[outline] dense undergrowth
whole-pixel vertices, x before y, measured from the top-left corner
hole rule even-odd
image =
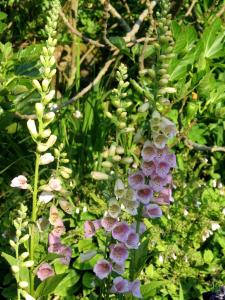
[[[0,207],[1,224],[0,231],[0,266],[2,273],[0,292],[5,299],[134,299],[142,294],[143,299],[173,299],[186,300],[203,299],[203,293],[218,291],[225,283],[225,197],[224,145],[225,113],[225,18],[225,4],[223,0],[177,1],[160,0],[86,1],[80,0],[60,1],[2,0],[0,4],[0,126],[1,130]],[[119,258],[114,253],[116,247],[121,247],[123,272],[115,268]],[[139,174],[142,169],[139,186],[134,184],[132,174]],[[122,224],[125,238],[114,232]],[[104,263],[104,274],[96,267]],[[155,156],[149,159],[150,147]]]

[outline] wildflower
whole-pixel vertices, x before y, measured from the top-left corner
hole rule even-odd
[[[112,267],[112,266],[107,260],[103,259],[99,261],[95,264],[95,265],[93,270],[97,277],[101,279],[103,279],[107,277],[109,277],[107,276],[111,273]]]
[[[166,183],[167,185],[168,179],[169,178],[164,178],[156,174],[153,174],[150,181],[150,184],[152,188],[155,192],[159,192],[162,191],[163,188]]]
[[[18,175],[20,176],[14,178],[11,182],[10,186],[13,187],[19,188],[22,189],[26,189],[28,188],[27,179],[25,176],[21,175]]]
[[[52,232],[54,235],[59,237],[65,233],[65,227],[62,220],[59,218],[58,218],[55,223],[54,226],[54,228]]]
[[[153,135],[153,140],[154,144],[157,148],[162,149],[164,148],[167,142],[167,137],[163,134],[157,134],[159,133]]]
[[[51,178],[48,185],[51,190],[56,191],[61,191],[62,187],[61,185],[61,181],[57,178]]]
[[[118,222],[116,219],[109,216],[104,216],[106,217],[102,218],[101,223],[102,227],[107,231],[112,231],[114,227],[115,227]]]
[[[51,201],[54,197],[54,194],[50,192],[44,192],[46,191],[42,192],[39,196],[39,202],[42,202],[46,204]]]
[[[150,204],[146,206],[145,209],[144,215],[147,217],[152,218],[157,218],[162,216],[162,211],[160,207],[156,204]]]
[[[72,251],[70,247],[63,245],[61,245],[61,248],[59,250],[59,254],[63,256],[60,260],[62,264],[69,265],[72,254]]]
[[[112,218],[117,218],[119,215],[121,211],[121,209],[118,201],[114,198],[113,198],[112,199],[111,198],[109,202],[109,206],[108,210],[109,214]]]
[[[135,231],[131,231],[128,236],[127,240],[125,244],[128,247],[126,248],[133,249],[138,249],[139,240],[139,236]]]
[[[142,298],[141,292],[140,289],[140,281],[137,279],[135,280],[134,281],[130,283],[130,285],[129,289],[133,296],[137,298]]]
[[[136,173],[135,173],[129,176],[128,179],[129,184],[132,189],[137,189],[140,184],[144,184],[144,179],[145,181],[144,175],[141,171]]]
[[[166,137],[171,138],[173,138],[176,134],[176,129],[175,124],[166,118],[164,117],[162,117],[161,120],[161,129],[163,133],[164,133]]]
[[[127,259],[129,254],[127,249],[125,245],[122,243],[117,243],[119,244],[114,244],[110,246],[110,257],[115,263],[119,264],[123,264],[126,259]]]
[[[117,225],[116,224],[112,230],[112,234],[113,238],[121,242],[126,242],[127,239],[130,231],[130,228],[126,222],[119,222]]]
[[[89,238],[95,235],[96,231],[95,227],[93,223],[94,222],[87,220],[89,221],[85,221],[84,225],[85,237],[88,238]]]
[[[137,222],[135,222],[131,224],[131,228],[135,230],[137,233],[142,234],[146,231],[146,225],[142,222],[139,223],[139,228],[137,232]]]
[[[129,213],[129,214],[135,216],[133,215],[137,215],[137,208],[138,208],[140,203],[138,201],[134,200],[128,200],[124,199],[123,201],[122,199],[122,202],[124,206],[124,210]]]
[[[73,214],[74,210],[74,208],[72,204],[68,201],[63,199],[62,198],[59,202],[59,204],[62,210],[69,214]]]
[[[34,138],[37,138],[38,136],[37,129],[35,123],[35,121],[31,119],[30,118],[27,122],[27,126],[31,136]]]
[[[43,263],[39,268],[37,272],[37,275],[40,280],[43,281],[49,277],[53,276],[55,273],[52,267],[47,263]]]
[[[217,231],[215,230],[220,229],[221,226],[217,223],[216,222],[212,222],[211,227],[212,231]]]
[[[54,161],[54,156],[50,153],[46,153],[43,155],[41,155],[40,160],[40,165],[46,165]]]
[[[124,194],[125,190],[124,184],[121,179],[117,179],[115,183],[114,192],[114,193],[117,198],[121,198]]]
[[[143,161],[142,165],[141,166],[142,172],[143,172],[145,176],[150,176],[156,172],[156,163],[153,161]]]
[[[155,174],[159,175],[159,176],[164,178],[165,177],[166,177],[169,172],[170,168],[170,164],[166,161],[160,161],[156,163],[156,167]],[[154,174],[153,172],[152,174]]]
[[[115,279],[114,277],[113,283],[113,287],[112,285],[111,292],[114,293],[125,293],[129,291],[129,284],[128,280],[124,279],[121,277],[116,277]]]
[[[118,264],[114,263],[112,266],[112,270],[117,273],[121,275],[122,274],[125,272],[125,265],[121,263],[122,264]]]
[[[142,185],[139,185],[137,190],[136,193],[137,201],[138,199],[141,203],[145,204],[148,204],[152,198],[153,196],[153,192],[152,188],[148,185],[144,184],[140,184]]]
[[[50,212],[49,221],[51,225],[55,225],[57,220],[59,217],[58,208],[57,210],[56,206],[52,205],[50,209]]]
[[[141,153],[142,157],[144,161],[149,162],[147,161],[152,161],[156,156],[156,147],[148,140],[144,143]]]
[[[158,195],[158,196],[153,198],[152,202],[153,202],[157,204],[164,205],[169,205],[172,201],[173,203],[172,192],[170,188],[163,188],[159,194]]]

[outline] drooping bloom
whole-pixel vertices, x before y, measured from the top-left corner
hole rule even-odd
[[[65,227],[62,220],[59,218],[58,218],[55,223],[52,232],[55,236],[59,237],[65,233]]]
[[[153,136],[153,140],[154,144],[157,148],[162,149],[164,148],[167,142],[167,137],[163,134],[154,134]]]
[[[165,178],[168,174],[170,170],[170,164],[166,161],[158,161],[157,163],[156,161],[156,166],[155,173],[159,176]]]
[[[113,287],[112,285],[111,292],[114,293],[125,293],[129,291],[129,284],[128,280],[125,279],[121,277],[116,277],[115,279],[114,277],[113,283]]]
[[[37,277],[42,281],[43,281],[49,277],[53,276],[55,273],[52,267],[47,263],[43,263],[39,268],[37,272]]]
[[[107,260],[103,259],[101,260],[99,260],[95,265],[93,270],[97,277],[101,279],[103,279],[107,277],[109,277],[107,276],[111,273],[112,267],[112,266]]]
[[[146,206],[145,209],[144,214],[146,217],[153,218],[157,218],[162,216],[162,211],[160,207],[156,204],[150,204]]]
[[[48,185],[49,186],[51,190],[56,191],[61,191],[62,187],[61,185],[61,181],[57,178],[51,178]]]
[[[106,216],[102,218],[101,223],[102,227],[107,231],[109,232],[113,230],[113,229],[116,225],[118,223],[117,219],[114,218],[109,216]]]
[[[88,238],[89,238],[95,235],[96,231],[95,227],[92,221],[88,220],[89,221],[85,221],[84,225],[85,237]]]
[[[133,249],[138,249],[139,241],[139,236],[134,230],[130,232],[128,236],[127,240],[125,244],[128,247],[126,248]]]
[[[11,182],[10,186],[13,187],[19,188],[22,189],[26,189],[28,188],[27,179],[25,176],[21,175],[18,175],[20,176],[14,178]]]
[[[42,155],[41,154],[40,161],[40,165],[46,165],[54,161],[54,156],[50,153],[46,153]]]
[[[51,201],[54,197],[54,194],[50,192],[45,191],[43,192],[39,195],[39,202],[45,203],[46,204]]]
[[[121,211],[121,208],[119,203],[118,200],[115,199],[115,198],[111,198],[113,199],[110,199],[109,203],[108,207],[109,205],[108,211],[109,215],[113,218],[117,218],[119,215]]]
[[[112,266],[112,270],[118,274],[122,275],[125,271],[125,265],[121,263],[122,264],[118,264],[114,263]]]
[[[134,200],[126,200],[125,198],[122,202],[124,206],[124,210],[131,215],[137,215],[137,208],[139,207],[140,203],[138,201]]]
[[[123,264],[126,259],[127,259],[129,254],[127,249],[125,245],[123,243],[120,243],[116,244],[112,244],[110,247],[110,258],[117,264]]]
[[[136,173],[135,173],[129,176],[128,179],[129,184],[132,189],[137,189],[140,184],[144,184],[144,179],[145,181],[144,175],[141,171]]]
[[[70,247],[63,245],[62,245],[59,251],[59,254],[63,256],[60,260],[62,264],[69,265],[72,254],[72,251]]]
[[[121,242],[124,242],[125,243],[128,237],[130,230],[130,229],[129,225],[125,222],[120,222],[113,228],[112,233],[113,238]]]
[[[148,162],[153,160],[156,156],[156,148],[154,144],[148,140],[144,143],[141,153],[142,157],[144,161]]]
[[[69,214],[73,214],[74,210],[74,207],[69,201],[62,199],[59,201],[59,204],[62,210]]]
[[[156,172],[156,163],[153,161],[147,161],[149,162],[143,161],[142,166],[141,164],[141,168],[145,176],[150,176]]]
[[[173,202],[172,194],[172,190],[169,188],[163,188],[161,192],[157,195],[159,196],[153,198],[152,202],[153,202],[157,204],[164,205],[168,205],[172,202]]]
[[[123,181],[121,179],[117,179],[115,183],[114,189],[114,193],[117,198],[120,198],[124,195],[125,189]]]
[[[153,196],[153,188],[152,190],[151,186],[144,184],[141,185],[140,184],[136,192],[136,196],[137,200],[138,200],[142,203],[144,204],[148,204],[152,198]]]
[[[60,216],[59,215],[58,208],[57,210],[56,206],[52,205],[50,208],[50,210],[49,221],[51,225],[55,225],[57,220]]]
[[[147,229],[145,224],[142,222],[139,223],[138,234],[143,234],[146,230]],[[135,230],[136,233],[137,229],[137,222],[135,222],[131,224],[131,228]]]
[[[151,177],[150,184],[152,188],[155,192],[160,192],[163,188],[168,182],[168,178],[166,177],[164,178],[156,174],[153,174]]]
[[[142,298],[141,292],[140,289],[140,281],[138,279],[134,280],[134,281],[130,283],[130,291],[134,297],[138,298]]]

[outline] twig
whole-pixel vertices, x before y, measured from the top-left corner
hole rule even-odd
[[[144,10],[140,15],[138,19],[135,23],[130,32],[128,32],[126,36],[124,38],[125,42],[130,42],[134,37],[135,39],[135,35],[138,31],[142,23],[147,16],[149,12],[149,9],[148,8]]]
[[[186,17],[190,15],[195,5],[198,1],[199,0],[193,0],[188,10],[185,15]]]
[[[184,141],[187,147],[191,149],[194,149],[205,152],[212,152],[210,153],[217,152],[225,152],[225,147],[215,146],[208,146],[196,143],[192,141],[187,139],[188,138],[184,138]]]
[[[81,33],[70,24],[65,15],[62,11],[62,9],[59,13],[59,14],[63,20],[65,24],[69,29],[71,32],[72,33],[76,35],[82,39],[83,39],[83,41],[87,42],[94,45],[98,47],[104,47],[106,46],[102,44],[97,41],[91,39],[87,37],[83,36],[83,34]]]
[[[124,29],[127,33],[128,32],[131,30],[128,24],[127,23],[121,16],[113,6],[109,3],[109,8],[108,8],[111,15],[117,19],[118,19],[118,20],[120,24]],[[100,0],[103,5],[105,4],[106,0]]]

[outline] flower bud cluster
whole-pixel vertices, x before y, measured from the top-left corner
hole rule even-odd
[[[10,244],[14,250],[16,255],[16,264],[12,265],[11,266],[12,271],[16,279],[18,286],[18,288],[22,289],[22,292],[27,293],[26,290],[29,286],[28,282],[24,280],[23,276],[25,267],[26,268],[30,268],[34,265],[34,261],[32,260],[28,260],[26,259],[30,256],[29,252],[22,252],[20,255],[20,245],[26,243],[30,236],[28,236],[30,235],[23,232],[27,230],[28,222],[27,220],[26,222],[27,214],[27,207],[22,204],[20,206],[20,210],[18,210],[18,212],[19,216],[15,219],[13,223],[15,227],[16,231],[16,233],[15,240],[10,240]]]
[[[112,90],[111,100],[110,105],[111,103],[111,107],[109,107],[109,102],[105,102],[104,105],[104,110],[105,114],[111,121],[116,127],[117,131],[121,133],[127,133],[132,132],[135,130],[134,129],[128,117],[128,108],[130,108],[132,104],[132,101],[128,100],[127,97],[128,96],[127,89],[129,85],[129,83],[127,80],[128,76],[127,71],[127,67],[123,64],[121,64],[118,69],[116,73],[116,78],[118,82],[118,87]],[[111,108],[111,112],[109,111]]]

